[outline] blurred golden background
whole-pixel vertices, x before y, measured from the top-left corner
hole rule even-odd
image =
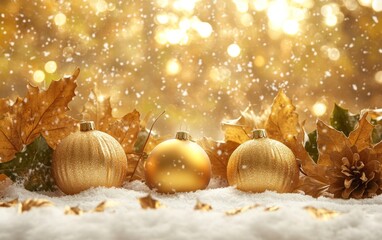
[[[176,130],[189,130],[194,137],[206,136],[221,137],[220,125],[221,119],[236,118],[250,103],[255,112],[259,112],[271,103],[279,88],[284,88],[288,96],[292,97],[302,120],[306,119],[308,127],[313,125],[317,116],[327,120],[335,101],[355,113],[364,108],[382,107],[382,0],[162,0],[144,1],[90,0],[71,1],[55,0],[2,0],[0,4],[0,97],[14,97],[25,94],[27,81],[46,89],[51,81],[73,71],[76,66],[81,68],[76,97],[70,105],[74,117],[81,118],[80,111],[95,83],[102,93],[100,99],[111,96],[115,116],[120,116],[136,108],[143,116],[150,111],[157,114],[166,109],[166,115],[154,128],[161,133],[173,135]]]

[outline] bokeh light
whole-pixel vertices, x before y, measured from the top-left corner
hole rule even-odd
[[[42,88],[48,87],[51,81],[73,71],[76,67],[80,67],[81,73],[78,79],[77,96],[72,100],[70,113],[73,117],[82,118],[80,112],[92,88],[97,84],[103,100],[110,97],[114,116],[121,116],[136,108],[143,117],[148,113],[166,110],[166,116],[154,126],[159,133],[172,135],[181,126],[186,126],[195,138],[202,136],[221,137],[220,120],[239,117],[241,111],[251,104],[254,112],[260,113],[270,105],[278,90],[282,88],[292,99],[308,131],[314,128],[315,116],[327,121],[335,102],[353,112],[366,108],[381,107],[382,77],[382,0],[218,0],[214,1],[192,0],[164,0],[142,1],[95,0],[61,1],[52,0],[34,1],[32,6],[28,0],[0,1],[0,97],[8,97],[15,101],[17,95],[25,95],[25,85],[29,82]]]
[[[47,73],[54,73],[57,69],[57,65],[55,61],[49,61],[45,64],[44,68]]]
[[[62,13],[58,13],[56,16],[55,14],[54,21],[57,26],[61,26],[65,24],[66,22],[66,15]]]
[[[40,70],[36,70],[35,72],[34,70],[33,77],[34,82],[39,83],[43,82],[45,79],[45,74],[44,72]]]
[[[321,102],[317,102],[313,105],[312,110],[314,115],[318,117],[319,117],[323,116],[326,112],[327,111],[327,107],[325,103]]]
[[[230,44],[227,49],[227,51],[228,55],[234,58],[239,56],[241,52],[241,48],[236,44]]]

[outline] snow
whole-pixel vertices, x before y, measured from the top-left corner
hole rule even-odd
[[[218,180],[213,180],[208,189],[190,193],[182,193],[171,195],[162,195],[152,192],[142,183],[137,181],[127,184],[122,188],[97,188],[88,190],[73,196],[65,196],[61,193],[40,193],[30,192],[19,186],[11,185],[1,193],[4,197],[0,201],[11,200],[15,198],[22,200],[33,198],[47,199],[53,202],[54,206],[36,208],[21,214],[17,214],[17,208],[0,208],[0,239],[151,239],[220,239],[324,239],[380,239],[382,235],[382,230],[380,226],[382,221],[382,196],[378,196],[372,199],[358,200],[338,200],[326,198],[314,198],[300,194],[281,194],[270,192],[255,194],[241,192],[231,187],[220,187]],[[65,206],[77,206],[85,210],[91,210],[104,200],[108,200],[114,204],[103,212],[85,213],[81,215],[64,215]],[[341,212],[339,216],[326,220],[320,220],[315,218],[303,208],[307,206],[312,206],[318,208],[325,208]],[[146,196],[149,192],[166,207],[154,210],[142,210],[137,199]],[[258,207],[233,216],[226,216],[225,211],[252,205],[262,204]],[[210,204],[214,210],[208,212],[198,211],[193,209],[198,199],[202,202]],[[281,207],[276,211],[263,211],[267,207],[274,206]]]

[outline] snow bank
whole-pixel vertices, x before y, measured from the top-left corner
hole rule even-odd
[[[0,239],[105,239],[163,239],[167,240],[176,239],[217,239],[221,240],[258,239],[380,239],[382,235],[382,196],[364,200],[336,200],[325,198],[316,199],[298,194],[279,194],[272,192],[267,192],[259,194],[249,194],[238,191],[231,187],[219,188],[219,184],[215,180],[207,190],[171,195],[162,195],[151,192],[142,182],[133,182],[119,189],[95,188],[73,196],[65,196],[60,193],[36,193],[27,191],[21,187],[14,185],[7,188],[3,193],[3,201],[19,198],[21,200],[32,198],[43,198],[54,202],[54,206],[35,208],[22,214],[17,214],[17,208],[0,208]],[[104,200],[112,201],[115,205],[108,208],[103,213],[85,213],[81,215],[64,215],[65,206],[78,206],[82,209],[91,210]],[[316,219],[303,208],[307,206],[313,206],[317,208],[325,208],[343,213],[326,221]],[[146,196],[150,192],[153,197],[161,201],[167,207],[155,210],[145,210],[141,209],[138,198]],[[226,216],[225,211],[256,204],[261,206],[234,216]],[[214,210],[207,212],[193,210],[197,200],[212,205]],[[281,207],[276,211],[270,212],[263,209],[274,206]]]

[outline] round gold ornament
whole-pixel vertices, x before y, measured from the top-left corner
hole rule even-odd
[[[123,149],[119,142],[111,136],[103,132],[94,130],[94,122],[82,122],[80,125],[80,131],[74,133],[63,139],[54,152],[52,165],[53,175],[58,186],[65,194],[75,194],[92,187],[104,186],[107,187],[117,187],[122,185],[126,177],[127,171],[127,159]]]
[[[297,183],[299,175],[299,169],[293,152],[286,146],[282,143],[272,139],[267,138],[265,130],[261,129],[253,130],[253,140],[250,140],[240,145],[232,154],[229,159],[227,169],[227,176],[229,185],[236,186],[239,190],[251,192],[262,192],[266,190],[276,191],[282,193],[292,191]]]
[[[175,139],[165,141],[156,146],[151,153],[145,163],[145,172],[146,184],[152,189],[156,189],[157,192],[162,193],[189,192],[207,188],[211,175],[211,165],[207,154],[199,145],[191,141],[188,132],[178,132]]]

